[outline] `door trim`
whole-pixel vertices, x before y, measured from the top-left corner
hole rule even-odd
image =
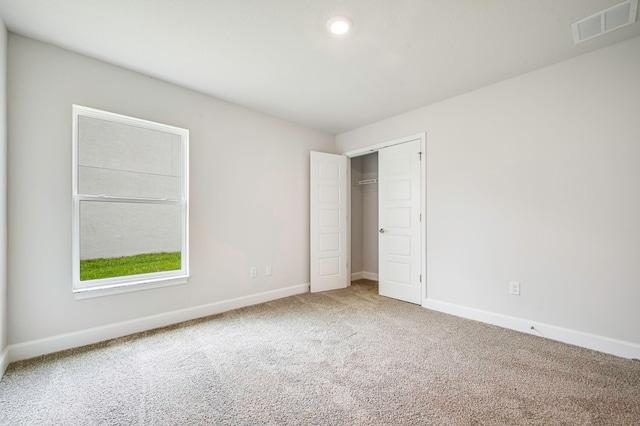
[[[422,306],[425,307],[427,298],[427,276],[426,233],[426,166],[427,159],[426,152],[426,132],[422,132],[361,148],[341,153],[349,159],[369,154],[391,146],[413,141],[420,140],[420,150],[422,154],[421,167],[421,202],[420,202],[422,218],[420,230],[421,250],[421,294]],[[348,212],[347,229],[347,254],[350,272],[351,260],[351,185],[349,182],[347,193],[347,208]],[[347,172],[350,182],[351,170],[351,162],[347,161]],[[348,278],[350,281],[350,273]]]

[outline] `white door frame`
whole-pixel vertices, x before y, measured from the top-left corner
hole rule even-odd
[[[422,304],[423,308],[426,304],[427,293],[426,288],[427,278],[426,269],[426,184],[426,132],[424,132],[381,143],[341,153],[349,159],[369,154],[380,150],[384,148],[416,140],[420,140],[420,150],[422,154],[421,169],[421,212],[422,214],[420,242],[421,240],[421,270],[422,282],[421,281]],[[351,222],[352,218],[351,213],[351,161],[347,161],[347,176],[349,176],[349,182],[347,192],[347,207],[348,211],[347,230],[347,248],[348,264],[347,277],[350,286],[351,274]]]

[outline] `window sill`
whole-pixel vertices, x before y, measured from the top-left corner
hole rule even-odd
[[[73,291],[75,299],[79,300],[112,295],[132,292],[164,287],[178,285],[182,285],[187,283],[189,277],[187,274],[182,276],[178,276],[129,282],[116,284],[75,289]]]

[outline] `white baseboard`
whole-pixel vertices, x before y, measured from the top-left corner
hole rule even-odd
[[[366,279],[376,281],[378,281],[378,273],[366,272],[365,270],[363,273],[363,278]]]
[[[9,364],[9,349],[7,346],[0,354],[0,382]]]
[[[42,355],[95,343],[132,334],[224,312],[240,308],[308,292],[310,284],[306,283],[289,287],[213,303],[118,323],[83,330],[12,345],[2,355],[2,361],[8,358],[7,363],[31,358]]]
[[[364,271],[353,273],[351,275],[351,281],[354,281],[362,279],[366,279],[376,281],[378,281],[378,274]]]
[[[625,358],[640,359],[640,345],[630,342],[610,338],[538,322],[477,309],[432,299],[427,299],[423,307],[433,310],[514,330],[594,350]]]

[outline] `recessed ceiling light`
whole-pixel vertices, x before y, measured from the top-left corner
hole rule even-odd
[[[327,23],[327,27],[332,34],[339,35],[344,35],[349,32],[352,26],[352,20],[345,16],[335,16],[329,19]]]

